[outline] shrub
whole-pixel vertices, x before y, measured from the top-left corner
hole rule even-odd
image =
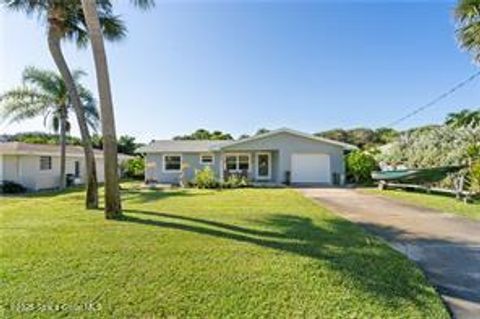
[[[471,173],[471,190],[478,193],[479,191],[480,193],[480,161],[478,161],[471,166],[470,175]]]
[[[374,157],[368,153],[361,151],[354,151],[347,155],[346,159],[347,175],[351,176],[356,183],[367,183],[371,181],[371,174],[377,167],[376,161]]]
[[[22,185],[15,182],[9,181],[0,181],[0,194],[4,193],[7,194],[23,193],[26,192],[26,188]]]
[[[208,166],[204,168],[205,169],[195,171],[194,185],[198,188],[207,189],[215,188],[219,187],[219,184],[212,169]]]
[[[234,188],[245,187],[249,186],[249,182],[247,178],[244,176],[243,176],[236,174],[231,174],[223,184],[222,186],[225,188]]]
[[[129,178],[139,179],[143,179],[145,174],[145,162],[143,158],[139,156],[135,157],[126,161],[122,164],[122,168],[125,176]]]

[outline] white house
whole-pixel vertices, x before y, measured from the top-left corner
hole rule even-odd
[[[30,190],[34,191],[46,189],[53,189],[58,187],[60,182],[60,145],[31,144],[16,142],[7,142],[5,143],[0,143],[0,181],[10,181],[18,183]],[[66,174],[72,174],[75,178],[76,182],[81,183],[85,182],[85,161],[83,148],[78,146],[67,146],[66,153]],[[104,182],[104,167],[103,152],[98,150],[94,150],[96,165],[98,182]],[[123,154],[119,154],[119,161],[122,162],[130,157]]]

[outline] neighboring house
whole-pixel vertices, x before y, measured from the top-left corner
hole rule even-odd
[[[224,180],[230,174],[234,173],[244,175],[256,182],[266,182],[278,184],[288,182],[302,184],[342,184],[345,178],[344,152],[357,148],[354,146],[284,128],[237,141],[214,141],[206,140],[186,141],[156,140],[136,151],[145,155],[146,166],[145,177],[146,182],[179,183],[183,169],[187,181],[195,177],[195,171],[210,166],[220,180]]]
[[[45,189],[53,189],[59,187],[60,177],[60,146],[56,145],[35,144],[31,144],[16,142],[8,142],[4,143],[0,143],[0,181],[12,181],[21,184],[29,190],[35,191]],[[85,164],[83,148],[76,146],[67,146],[66,153],[66,174],[72,174],[75,178],[76,183],[85,183]],[[98,182],[104,182],[103,152],[95,150],[96,165]],[[119,162],[124,161],[130,157],[119,153]]]

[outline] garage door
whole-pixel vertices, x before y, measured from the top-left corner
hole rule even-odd
[[[329,155],[323,154],[292,154],[291,163],[291,183],[331,183],[330,162]]]

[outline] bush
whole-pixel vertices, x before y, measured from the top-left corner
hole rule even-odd
[[[143,179],[145,174],[145,162],[143,158],[139,156],[136,157],[128,160],[122,164],[122,167],[125,177],[136,179]]]
[[[1,182],[0,180],[0,194],[11,194],[22,193],[26,192],[26,188],[22,185],[15,182],[9,181],[5,181]]]
[[[480,192],[480,160],[472,165],[470,172],[471,176],[471,190],[478,193]]]
[[[375,158],[371,155],[365,152],[359,151],[354,151],[346,156],[346,161],[347,175],[352,177],[356,183],[367,183],[371,181],[371,173],[377,168],[377,164]]]
[[[223,184],[222,186],[225,188],[234,188],[245,187],[249,186],[249,182],[247,178],[243,176],[235,174],[231,174]]]
[[[195,173],[194,183],[193,184],[198,188],[205,189],[218,188],[219,186],[219,182],[218,182],[212,169],[208,166],[201,170],[196,170]]]

